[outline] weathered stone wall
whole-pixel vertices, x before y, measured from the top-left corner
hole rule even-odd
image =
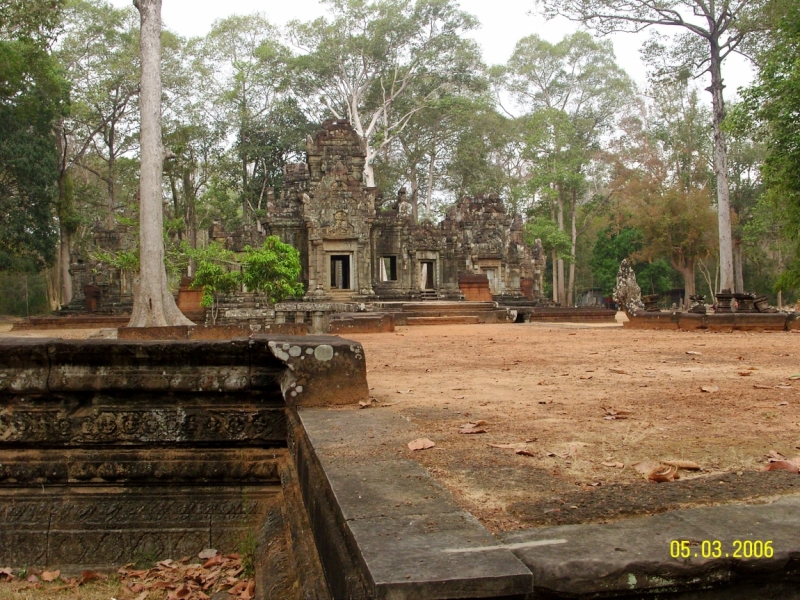
[[[259,543],[256,557],[259,598],[328,598],[327,590],[299,496],[293,466],[286,451],[287,413],[296,404],[356,403],[368,399],[363,351],[359,344],[333,337],[255,336],[224,341],[0,340],[0,565],[56,567],[72,572],[87,568],[111,568],[131,561],[189,557],[210,546],[231,553],[254,535]]]

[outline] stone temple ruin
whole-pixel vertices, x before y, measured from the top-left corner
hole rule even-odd
[[[500,198],[494,195],[465,198],[449,209],[446,218],[439,224],[417,221],[404,189],[399,190],[396,202],[382,209],[378,190],[362,184],[366,154],[361,140],[347,120],[328,120],[315,136],[307,138],[307,162],[287,165],[284,172],[284,188],[279,196],[268,190],[266,215],[254,236],[276,235],[299,250],[303,267],[302,280],[307,290],[306,300],[353,302],[431,298],[459,300],[465,297],[459,286],[459,276],[481,275],[486,277],[491,296],[532,297],[541,293],[544,256],[524,244],[522,217],[508,214]],[[239,252],[246,243],[259,243],[253,236],[226,233],[215,227],[210,236]]]
[[[418,219],[403,187],[393,202],[385,202],[377,189],[363,184],[366,155],[363,142],[347,120],[328,120],[314,136],[306,140],[306,162],[286,165],[281,193],[266,189],[266,213],[258,220],[229,233],[217,222],[208,230],[208,238],[237,253],[259,245],[272,234],[300,251],[305,298],[270,307],[258,296],[242,292],[220,302],[217,319],[199,306],[199,292],[190,290],[188,281],[182,282],[178,305],[189,318],[200,324],[247,326],[258,332],[274,325],[306,323],[313,333],[338,332],[330,323],[340,316],[351,320],[356,313],[373,313],[373,327],[382,327],[374,313],[390,313],[395,324],[412,324],[408,319],[422,319],[419,323],[458,317],[463,322],[527,321],[553,304],[542,295],[546,257],[540,242],[525,244],[522,216],[510,214],[498,195],[466,197],[449,207],[440,223]],[[123,315],[131,309],[133,282],[131,276],[108,266],[89,261],[73,256],[73,301],[61,315],[89,313]],[[125,228],[108,233],[99,226],[95,230],[95,245],[107,251],[125,249]],[[613,319],[611,311],[599,311],[594,317],[582,309],[582,319]],[[548,318],[566,318],[551,313]]]

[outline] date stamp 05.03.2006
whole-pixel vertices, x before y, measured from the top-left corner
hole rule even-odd
[[[726,558],[749,559],[772,558],[774,554],[773,542],[769,540],[734,540],[728,543],[717,540],[671,540],[670,545],[670,556],[675,559],[705,558]]]

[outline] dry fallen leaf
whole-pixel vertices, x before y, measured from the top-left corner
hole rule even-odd
[[[50,582],[54,581],[60,577],[60,569],[55,571],[44,571],[41,575],[42,581],[46,582]]]
[[[787,379],[794,380],[800,380],[800,374],[796,374],[791,376]]]
[[[483,434],[487,432],[484,428],[477,426],[473,424],[468,424],[460,427],[459,430],[459,434],[468,434],[466,435],[475,434]]]
[[[621,374],[628,374],[628,372],[626,370],[618,368],[610,368],[609,371],[614,373]]]
[[[487,444],[488,448],[489,447],[500,449],[511,449],[515,450],[522,444]]]
[[[604,466],[621,469],[624,468],[624,463],[618,462],[612,462],[608,461],[610,462],[604,462],[602,463]]]
[[[676,467],[677,469],[694,470],[700,470],[701,468],[696,462],[692,461],[681,460],[669,461],[665,460],[660,462],[664,463],[663,464]]]
[[[149,595],[149,591],[145,591],[135,598],[135,600],[146,600],[147,596]]]
[[[738,374],[739,375],[744,377],[749,376],[753,373],[750,371],[739,371]]]
[[[15,579],[15,577],[11,568],[0,568],[0,580],[6,579],[10,581]]]
[[[359,404],[360,409],[365,409],[370,407],[372,402],[360,401]]]
[[[709,393],[715,393],[719,391],[719,387],[717,386],[713,386],[709,385],[707,386],[703,386],[700,388],[702,392]]]
[[[648,480],[655,482],[670,482],[681,477],[677,474],[677,468],[673,466],[661,466],[648,474]]]
[[[702,355],[702,353],[695,351],[686,351],[686,354],[689,355],[693,355],[698,356]]]
[[[777,389],[792,389],[792,385],[780,384],[775,386],[773,386]]]
[[[772,389],[772,387],[770,386],[758,384],[754,384],[753,387],[755,389]]]
[[[408,389],[410,390],[397,390],[397,393],[402,394],[408,394],[413,393],[413,389]]]
[[[799,472],[798,465],[792,462],[783,460],[769,462],[763,469],[765,471],[769,471],[782,470],[790,472],[796,474]]]
[[[535,455],[534,453],[526,449],[519,449],[515,451],[517,455],[532,457],[536,456]]]
[[[408,448],[413,451],[417,451],[432,448],[436,445],[434,442],[426,438],[419,438],[408,443]]]
[[[215,557],[218,553],[219,552],[215,549],[205,549],[198,554],[198,557],[202,560],[206,560],[210,558]]]
[[[631,467],[641,474],[648,475],[652,472],[659,469],[663,465],[659,462],[653,461],[640,461],[631,465]]]

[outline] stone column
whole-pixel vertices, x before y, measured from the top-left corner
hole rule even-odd
[[[297,311],[295,312],[294,321],[296,323],[304,323],[305,321],[306,312],[304,311]]]
[[[277,324],[281,324],[286,323],[286,312],[281,310],[276,310],[275,315],[275,323]]]
[[[325,323],[325,311],[314,311],[312,317],[312,334],[320,334],[324,333],[326,328]]]

